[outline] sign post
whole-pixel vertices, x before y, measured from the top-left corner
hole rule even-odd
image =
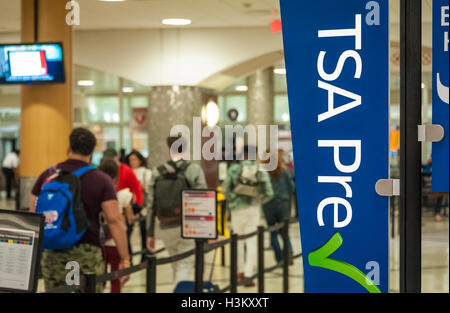
[[[444,136],[441,141],[432,143],[432,192],[449,192],[449,0],[433,0],[433,61],[432,96],[433,124],[442,126],[444,130]]]
[[[388,292],[388,212],[388,198],[376,193],[375,186],[378,180],[388,178],[389,129],[388,125],[389,81],[389,37],[388,24],[389,0],[372,1],[350,0],[295,1],[281,0],[284,46],[296,175],[298,184],[298,205],[304,268],[305,292]]]
[[[195,255],[196,264],[195,269],[195,282],[194,291],[200,294],[203,290],[204,253],[204,245],[206,240],[211,239],[216,239],[218,235],[217,212],[217,197],[216,190],[202,189],[193,189],[191,190],[183,190],[181,198],[182,200],[182,217],[181,230],[182,238],[187,239],[195,239],[196,242]]]

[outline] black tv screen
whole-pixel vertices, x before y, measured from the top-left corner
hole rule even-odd
[[[0,44],[0,84],[21,84],[54,83],[65,83],[64,62],[62,44],[58,42],[56,43],[31,43],[9,44]]]

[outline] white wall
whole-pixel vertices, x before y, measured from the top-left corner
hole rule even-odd
[[[78,31],[74,33],[74,63],[97,69],[148,85],[196,85],[201,81],[218,72],[234,65],[263,54],[282,49],[282,34],[272,34],[268,28],[234,28],[218,29],[190,29],[182,30],[178,29],[140,30]]]

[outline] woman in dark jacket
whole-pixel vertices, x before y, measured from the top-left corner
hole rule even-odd
[[[274,193],[273,199],[263,205],[263,210],[268,227],[272,226],[276,224],[290,219],[291,203],[291,197],[295,190],[295,186],[289,171],[286,167],[283,161],[283,150],[278,150],[278,161],[277,168],[269,172]],[[274,251],[277,263],[282,262],[283,256],[278,239],[278,235],[281,234],[281,230],[271,232],[271,246]],[[289,239],[289,248],[292,255],[292,246]]]

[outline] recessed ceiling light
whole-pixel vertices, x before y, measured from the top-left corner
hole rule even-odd
[[[77,83],[78,86],[92,86],[94,85],[94,81],[90,80],[79,80]]]
[[[275,68],[274,71],[275,74],[284,75],[286,74],[286,69],[284,68]]]
[[[235,89],[237,91],[246,91],[248,90],[248,86],[244,85],[238,85],[240,86],[236,86]]]
[[[123,93],[130,93],[134,92],[134,88],[132,87],[123,87],[122,90]]]
[[[190,19],[176,18],[167,18],[169,19],[164,19],[162,20],[162,24],[167,25],[171,25],[180,26],[187,25],[191,24],[191,20]]]

